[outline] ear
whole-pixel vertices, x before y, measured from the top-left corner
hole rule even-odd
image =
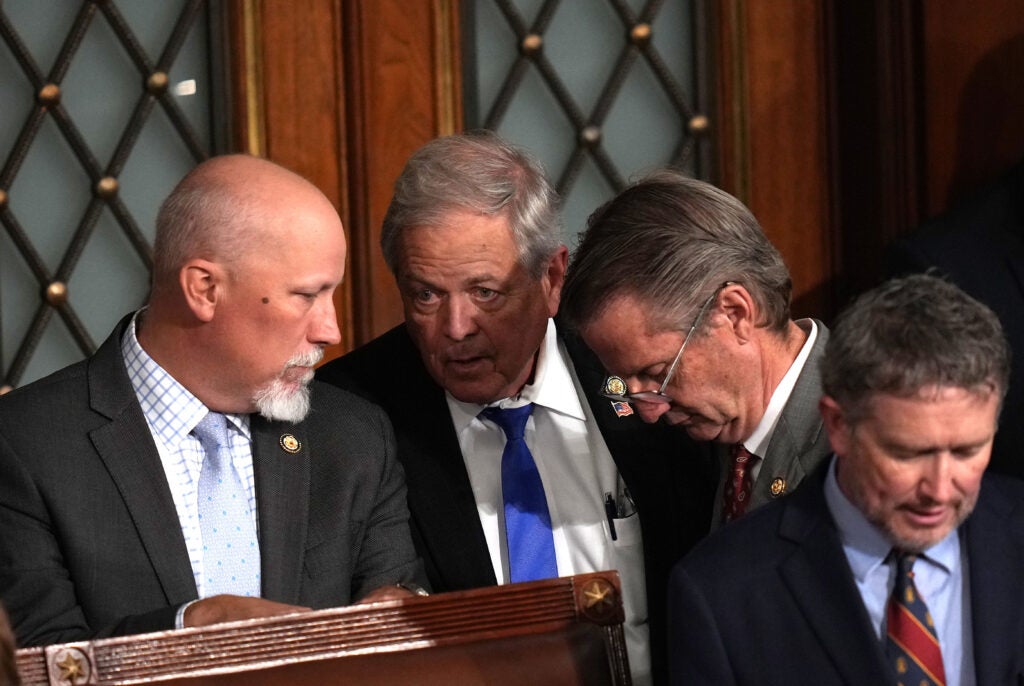
[[[554,317],[557,313],[560,301],[562,287],[564,282],[568,259],[568,248],[562,244],[549,260],[546,270],[542,277],[542,282],[546,292],[548,311],[548,317]]]
[[[722,289],[719,295],[717,307],[724,313],[734,334],[741,344],[749,340],[753,335],[759,313],[755,301],[746,288],[739,284],[731,284]]]
[[[216,263],[203,259],[192,259],[185,263],[179,271],[179,281],[186,305],[196,318],[204,323],[212,320],[221,291],[223,287],[225,274],[223,267]]]
[[[835,399],[824,394],[819,402],[819,408],[832,450],[838,455],[843,456],[849,454],[850,436],[852,428],[848,421],[842,408]]]

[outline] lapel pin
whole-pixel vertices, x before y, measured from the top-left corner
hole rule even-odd
[[[280,438],[279,442],[282,449],[289,453],[293,454],[298,453],[301,449],[302,444],[293,434],[283,434]]]
[[[775,477],[770,484],[770,493],[773,498],[781,497],[786,491],[786,480],[782,477]]]
[[[611,404],[614,411],[619,418],[631,416],[634,413],[632,408],[628,402],[622,401],[613,401]]]
[[[602,389],[602,394],[624,396],[627,390],[626,385],[623,379],[617,376],[611,375],[605,379]]]

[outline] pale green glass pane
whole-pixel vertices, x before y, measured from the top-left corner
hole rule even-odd
[[[90,181],[51,117],[46,117],[9,191],[9,206],[51,274],[57,270],[91,197]]]
[[[572,250],[578,245],[578,234],[585,229],[587,219],[594,210],[613,196],[614,191],[590,157],[587,157],[573,186],[563,201],[563,242]]]
[[[525,76],[501,123],[497,129],[498,133],[507,139],[530,150],[542,162],[553,184],[567,162],[574,146],[574,128],[537,71],[531,67]]]
[[[207,50],[209,41],[208,28],[205,16],[201,15],[193,25],[169,73],[170,84],[169,91],[178,107],[182,110],[206,151],[212,150],[212,83]],[[180,138],[175,134],[175,140]]]
[[[118,321],[128,312],[135,310],[144,303],[149,284],[149,273],[116,222],[109,209],[104,209],[68,283],[69,301],[95,343],[103,341]]]
[[[608,2],[602,0],[598,2],[562,2],[544,36],[544,54],[562,80],[585,119],[589,121],[605,84],[611,76],[626,43],[626,29]]]
[[[59,369],[81,360],[83,356],[78,346],[60,316],[55,311],[51,316],[33,356],[29,360],[24,373],[18,383],[20,387],[46,376]]]
[[[105,19],[97,17],[90,25],[62,83],[62,102],[102,169],[107,168],[123,131],[142,92],[143,77],[132,63]]]
[[[30,53],[44,77],[50,74],[63,43],[83,3],[66,0],[2,0],[2,8]]]
[[[171,34],[175,23],[185,4],[185,0],[169,0],[141,2],[134,0],[122,0],[116,3],[120,13],[149,58],[150,63],[155,66]]]
[[[655,76],[645,61],[639,60],[634,63],[608,116],[604,129],[603,142],[606,151],[616,162],[618,168],[624,177],[631,177],[640,172],[668,164],[673,152],[683,137],[683,122],[664,90],[659,87]]]

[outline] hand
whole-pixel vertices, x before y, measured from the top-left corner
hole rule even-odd
[[[308,611],[309,608],[276,602],[260,598],[229,595],[218,595],[202,599],[190,605],[184,613],[183,621],[184,627],[204,626],[224,622],[273,616]]]
[[[423,595],[426,595],[426,592],[418,593],[411,588],[405,586],[393,585],[389,585],[380,587],[371,591],[357,602],[357,604],[369,603],[388,600],[401,599]]]

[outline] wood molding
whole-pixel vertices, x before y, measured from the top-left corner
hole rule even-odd
[[[411,153],[435,136],[461,129],[461,84],[459,76],[459,3],[455,0],[354,0],[344,3],[343,42],[346,67],[346,84],[348,152],[346,160],[350,176],[350,223],[352,271],[354,344],[365,342],[403,320],[401,302],[392,277],[381,256],[379,246],[380,227],[391,197],[392,185]]]
[[[835,261],[832,204],[829,77],[827,58],[829,45],[828,2],[746,2],[742,0],[717,0],[713,10],[718,62],[718,79],[721,186],[744,201],[756,216],[773,244],[781,251],[794,280],[794,314],[824,316],[832,307],[831,279]]]

